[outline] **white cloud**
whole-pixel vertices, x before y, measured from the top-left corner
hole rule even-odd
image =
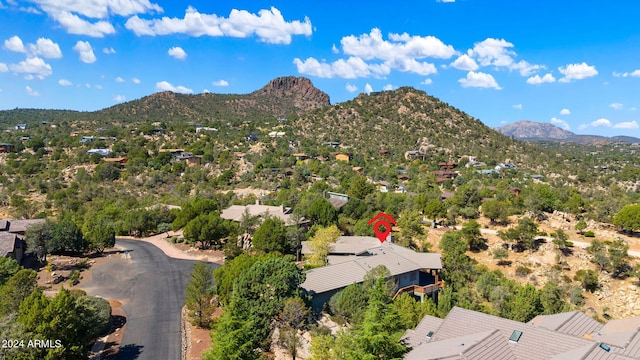
[[[571,113],[569,109],[565,108],[564,108],[558,113],[561,115],[570,115]]]
[[[502,89],[497,83],[493,76],[489,74],[481,72],[475,72],[471,71],[467,73],[466,78],[462,78],[457,81],[461,83],[462,87],[492,88],[498,90]]]
[[[31,96],[36,97],[41,95],[36,91],[31,88],[32,87],[27,86],[26,85],[25,90],[29,96]]]
[[[26,52],[26,49],[20,37],[16,36],[12,36],[11,38],[5,40],[3,46],[6,49],[10,51],[24,53]]]
[[[608,106],[612,109],[617,110],[622,110],[624,106],[622,105],[624,104],[620,103],[614,102],[616,103],[612,103]]]
[[[162,8],[159,5],[152,3],[148,0],[96,0],[88,1],[66,0],[32,0],[45,12],[62,26],[68,33],[96,37],[103,37],[107,35],[115,33],[115,28],[106,19],[113,18],[114,15],[123,16],[128,16],[143,13],[162,12]],[[94,19],[103,19],[100,21],[91,22],[85,18]]]
[[[527,84],[538,85],[538,84],[547,83],[552,83],[556,81],[556,78],[550,73],[548,73],[541,77],[538,75],[536,75],[527,79]]]
[[[156,90],[159,91],[169,91],[179,93],[189,94],[193,93],[193,90],[189,88],[182,86],[174,86],[170,83],[166,81],[156,82]]]
[[[185,51],[180,47],[173,47],[168,50],[168,55],[172,56],[174,58],[179,60],[183,60],[186,59],[187,55]]]
[[[94,85],[94,88],[100,90],[104,89],[103,88],[102,85]]]
[[[134,78],[131,79],[131,81],[135,84],[140,84],[141,82],[139,79],[134,77]]]
[[[453,3],[457,0],[437,0],[437,2],[448,3]]]
[[[9,69],[17,74],[24,74],[25,79],[32,79],[36,77],[40,79],[43,79],[52,74],[52,67],[48,64],[42,59],[38,57],[30,57],[22,61],[17,64],[13,64],[9,65]]]
[[[519,110],[520,110],[524,107],[523,106],[522,104],[516,104],[512,105],[512,108]]]
[[[89,42],[82,41],[78,41],[74,47],[73,46],[73,50],[79,53],[79,57],[82,62],[87,63],[93,63],[97,60],[92,48]]]
[[[380,29],[374,28],[370,33],[357,36],[353,35],[346,36],[341,39],[342,52],[350,57],[329,63],[310,57],[303,61],[298,58],[294,59],[299,73],[327,78],[337,77],[341,78],[384,77],[394,70],[422,75],[429,75],[437,73],[436,65],[422,60],[426,58],[441,58],[446,59],[455,55],[455,49],[450,45],[446,45],[440,40],[433,36],[415,36],[405,33],[401,34],[391,33],[384,40]]]
[[[332,48],[331,50],[333,54],[337,54],[339,53],[339,49],[337,48],[335,44],[334,45],[333,43]]]
[[[126,101],[126,97],[123,95],[116,95],[113,97],[113,101],[119,103]]]
[[[114,48],[113,47],[107,48],[105,48],[107,47],[103,48],[102,52],[105,54],[115,54],[116,52]]]
[[[366,60],[378,59],[388,61],[400,58],[420,59],[427,58],[436,58],[447,59],[455,55],[455,49],[450,45],[446,45],[439,39],[433,36],[412,36],[407,33],[400,34],[390,33],[388,38],[392,41],[384,40],[380,29],[374,27],[369,34],[362,34],[358,37],[351,35],[342,38],[341,43],[344,54],[360,57]]]
[[[433,82],[433,80],[429,78],[427,78],[424,80],[419,84],[427,85],[431,85]]]
[[[600,118],[590,123],[589,125],[593,127],[611,127],[611,123],[608,119],[604,118]]]
[[[388,84],[383,87],[383,91],[389,91],[393,90],[394,86],[392,84]]]
[[[470,71],[474,71],[478,69],[479,65],[468,55],[467,54],[463,54],[449,65],[453,67],[460,70]]]
[[[66,79],[60,79],[58,82],[59,85],[62,86],[71,86],[73,85],[72,82]]]
[[[638,123],[634,120],[634,121],[625,122],[621,122],[614,125],[613,124],[613,128],[622,129],[638,129],[639,127]]]
[[[358,90],[357,86],[353,85],[354,84],[347,83],[345,87],[345,88],[348,92],[352,93]]]
[[[584,62],[581,63],[569,64],[563,67],[558,68],[559,72],[565,76],[558,81],[563,82],[569,82],[575,80],[579,80],[595,76],[599,73],[594,66],[591,66]]]
[[[115,29],[112,24],[106,21],[99,21],[92,23],[79,17],[79,16],[68,11],[62,11],[56,10],[48,11],[44,10],[50,15],[63,27],[67,30],[68,33],[78,35],[84,35],[98,38],[102,38],[106,35],[110,35],[115,33]]]
[[[303,35],[310,36],[312,32],[311,22],[308,17],[301,21],[295,21],[287,22],[277,8],[265,9],[259,11],[257,15],[244,10],[232,9],[228,18],[212,14],[202,14],[192,7],[188,7],[183,19],[165,17],[161,19],[145,20],[136,15],[127,20],[125,27],[139,36],[146,35],[150,36],[180,33],[195,36],[225,36],[243,38],[255,35],[263,42],[277,44],[290,44],[292,40],[292,35]]]
[[[0,63],[0,72],[6,72],[10,69],[8,67],[5,63]]]
[[[212,82],[212,85],[215,86],[220,87],[224,87],[229,86],[229,84],[226,80],[222,79],[217,81]]]
[[[367,94],[371,94],[369,93],[373,92],[373,90],[370,84],[368,83],[366,83],[364,90],[364,92]]]
[[[530,64],[529,62],[522,60],[516,63],[514,59],[518,54],[512,50],[514,44],[503,39],[488,38],[480,42],[475,43],[473,49],[467,50],[467,57],[475,58],[479,65],[484,66],[506,67],[510,70],[516,70],[523,76],[529,76],[539,69],[544,69],[543,65]]]
[[[570,129],[570,128],[569,124],[565,121],[561,119],[554,117],[553,116],[550,120],[550,123],[559,127],[565,130],[569,131]]]
[[[351,79],[367,77],[379,77],[390,73],[390,67],[384,64],[368,64],[359,57],[351,57],[346,60],[340,59],[332,63],[320,62],[314,58],[310,57],[303,61],[296,57],[293,62],[296,66],[299,73],[310,75],[322,78],[334,78],[334,77]]]
[[[29,44],[29,53],[35,55],[40,55],[46,58],[61,58],[62,54],[61,50],[58,44],[54,42],[50,39],[44,38],[39,38],[36,42],[36,44]]]
[[[124,83],[125,81],[123,78],[119,77],[118,77],[114,80],[118,83]]]
[[[640,77],[640,69],[638,69],[631,72],[632,73],[626,72],[623,73],[613,72],[613,76],[616,77],[626,77],[630,76],[635,77]]]

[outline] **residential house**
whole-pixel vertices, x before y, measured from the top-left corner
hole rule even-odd
[[[272,138],[280,138],[285,136],[285,132],[279,132],[273,131],[268,133],[268,136]]]
[[[245,140],[250,142],[254,142],[258,140],[258,136],[254,134],[250,134],[250,135],[245,136]]]
[[[305,293],[312,297],[312,307],[314,311],[320,311],[333,295],[353,283],[362,283],[368,271],[380,265],[384,265],[390,272],[396,283],[396,296],[404,292],[417,296],[424,300],[425,296],[436,296],[438,292],[444,285],[439,276],[439,272],[442,268],[440,255],[435,253],[417,253],[412,250],[387,241],[381,244],[377,238],[362,236],[341,236],[331,247],[327,266],[306,271],[306,280],[300,285]],[[302,242],[302,254],[308,254],[312,253],[307,242]]]
[[[0,257],[10,257],[14,259],[19,263],[21,263],[26,252],[26,244],[24,240],[24,236],[28,227],[46,221],[43,219],[31,219],[27,220],[0,220]]]
[[[439,162],[438,165],[439,168],[445,170],[450,170],[455,168],[458,167],[458,163],[457,163],[450,161],[448,162]]]
[[[195,133],[206,132],[217,132],[218,130],[217,128],[209,127],[196,127],[195,131],[197,132]]]
[[[107,157],[111,152],[111,150],[109,149],[91,149],[86,152],[90,155],[97,154],[103,157]]]
[[[329,146],[335,149],[336,149],[340,146],[340,142],[325,142],[324,145]]]
[[[457,307],[454,307],[444,319],[429,316],[425,316],[415,329],[407,330],[401,341],[413,349],[403,357],[407,360],[454,359],[475,359],[479,360],[512,359],[537,360],[548,359],[577,359],[628,360],[640,358],[640,317],[610,321],[603,325],[580,311],[538,316],[527,323],[520,322]]]
[[[437,177],[436,178],[437,183],[442,183],[446,181],[447,180],[451,180],[457,177],[458,173],[454,171],[448,170],[438,170],[430,172]]]
[[[352,167],[352,170],[356,172],[361,173],[363,172],[363,167],[355,166],[357,167]]]
[[[175,158],[182,154],[185,150],[184,149],[180,149],[176,148],[174,149],[159,149],[158,151],[159,153],[163,153],[167,152],[170,153],[173,158]]]
[[[110,163],[114,163],[119,164],[120,167],[123,168],[127,161],[127,158],[125,157],[116,157],[114,158],[103,158],[102,161]]]
[[[27,124],[25,123],[23,124],[16,124],[14,128],[16,129],[14,130],[26,130],[27,128]]]
[[[407,192],[406,188],[404,184],[398,184],[395,189],[395,193],[405,193]]]
[[[82,137],[79,142],[81,143],[85,143],[92,142],[95,140],[95,136],[82,136]]]
[[[202,156],[197,156],[190,152],[182,152],[177,156],[175,157],[175,161],[181,162],[182,161],[186,162],[188,166],[193,166],[200,165],[202,160]]]
[[[341,208],[348,203],[350,197],[348,195],[344,194],[326,191],[324,191],[323,194],[325,198],[329,201],[334,208],[339,209]]]
[[[390,150],[382,149],[384,150],[380,150],[379,149],[378,154],[382,156],[387,156],[391,155],[391,151]]]
[[[404,156],[406,160],[424,160],[425,156],[424,152],[420,150],[409,150],[404,153]]]
[[[337,153],[335,154],[335,158],[337,161],[341,161],[348,162],[352,159],[351,154],[345,153]]]
[[[389,182],[385,181],[379,181],[374,183],[378,191],[385,193],[389,191],[390,186],[391,186]]]
[[[0,153],[8,153],[13,152],[15,148],[13,144],[7,143],[0,143]]]
[[[303,153],[295,153],[291,155],[297,159],[295,160],[302,160],[300,161],[306,160],[310,157],[307,154]]]
[[[255,204],[245,205],[246,206],[237,205],[233,205],[228,208],[223,210],[220,216],[224,219],[236,222],[241,222],[246,211],[250,216],[257,216],[263,219],[269,217],[275,217],[283,221],[286,226],[298,225],[307,223],[309,221],[301,217],[298,218],[292,214],[292,209],[284,206],[269,206],[260,204],[258,199]]]
[[[286,122],[287,120],[287,118],[283,116],[281,116],[277,118],[277,121],[280,122]]]

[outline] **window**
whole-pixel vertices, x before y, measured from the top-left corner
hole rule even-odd
[[[523,333],[521,332],[523,331],[514,330],[510,338],[509,337],[509,341],[517,343],[521,337]]]

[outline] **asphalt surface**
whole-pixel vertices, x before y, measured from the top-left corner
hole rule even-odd
[[[181,355],[181,343],[180,314],[184,301],[184,293],[195,261],[169,258],[159,249],[152,244],[142,241],[118,239],[116,244],[125,249],[122,253],[113,255],[106,261],[92,268],[92,279],[81,287],[91,295],[116,299],[123,303],[123,308],[127,316],[126,330],[124,334],[118,359],[123,360],[162,360],[179,360]],[[212,268],[219,266],[211,263]]]

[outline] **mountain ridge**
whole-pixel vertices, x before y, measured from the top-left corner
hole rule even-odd
[[[606,143],[613,142],[640,143],[640,138],[622,135],[609,137],[598,135],[580,135],[564,129],[552,124],[521,120],[514,123],[495,128],[495,130],[505,135],[519,140],[528,141],[549,141],[572,142],[580,144]]]

